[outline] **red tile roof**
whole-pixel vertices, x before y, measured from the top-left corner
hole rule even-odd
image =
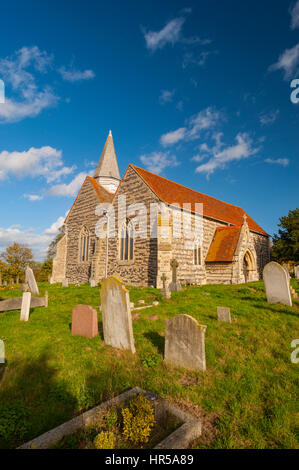
[[[233,257],[239,240],[240,236],[241,227],[232,226],[230,227],[217,227],[215,234],[206,257],[206,262],[229,262],[233,261]]]
[[[195,203],[203,203],[203,215],[221,221],[227,222],[234,225],[241,226],[243,223],[243,217],[245,213],[247,217],[247,222],[250,230],[254,231],[267,236],[269,235],[241,208],[212,197],[193,190],[171,181],[165,178],[133,165],[129,165],[134,169],[151,188],[158,197],[159,199],[168,204],[178,203],[182,206],[183,203],[191,203],[191,209],[195,212]]]

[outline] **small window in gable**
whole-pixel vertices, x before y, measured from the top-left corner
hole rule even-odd
[[[134,228],[132,223],[131,222],[127,222],[127,223],[123,225],[121,232],[120,247],[120,260],[124,261],[133,260],[134,254]]]
[[[201,249],[200,244],[197,240],[194,245],[194,264],[197,265],[201,265]]]
[[[89,231],[87,227],[83,227],[81,231],[79,243],[80,245],[80,262],[87,262],[89,259],[89,252],[90,238]]]

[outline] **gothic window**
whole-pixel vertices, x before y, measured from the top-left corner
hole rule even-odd
[[[199,241],[195,241],[194,248],[194,264],[197,265],[201,265],[201,249]]]
[[[79,242],[80,246],[80,260],[81,262],[85,262],[89,260],[89,252],[90,238],[89,231],[87,227],[83,227],[80,234],[80,238]]]
[[[134,250],[134,228],[132,223],[131,222],[127,222],[127,223],[123,225],[121,232],[120,245],[120,260],[126,261],[129,260],[133,260]]]

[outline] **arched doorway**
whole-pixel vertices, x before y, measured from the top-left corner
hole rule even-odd
[[[254,262],[252,254],[248,251],[246,251],[246,252],[243,259],[243,273],[245,282],[248,282],[252,280],[252,277],[254,269]]]

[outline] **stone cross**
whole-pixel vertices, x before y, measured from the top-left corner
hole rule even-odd
[[[163,275],[162,274],[161,279],[163,283],[163,290],[167,289],[166,288],[166,284],[167,278],[164,272]]]
[[[170,264],[172,268],[172,282],[175,283],[177,282],[177,269],[179,265],[179,264],[176,259],[172,259],[171,263]]]
[[[243,217],[244,222],[245,224],[247,220],[247,216],[244,212]]]

